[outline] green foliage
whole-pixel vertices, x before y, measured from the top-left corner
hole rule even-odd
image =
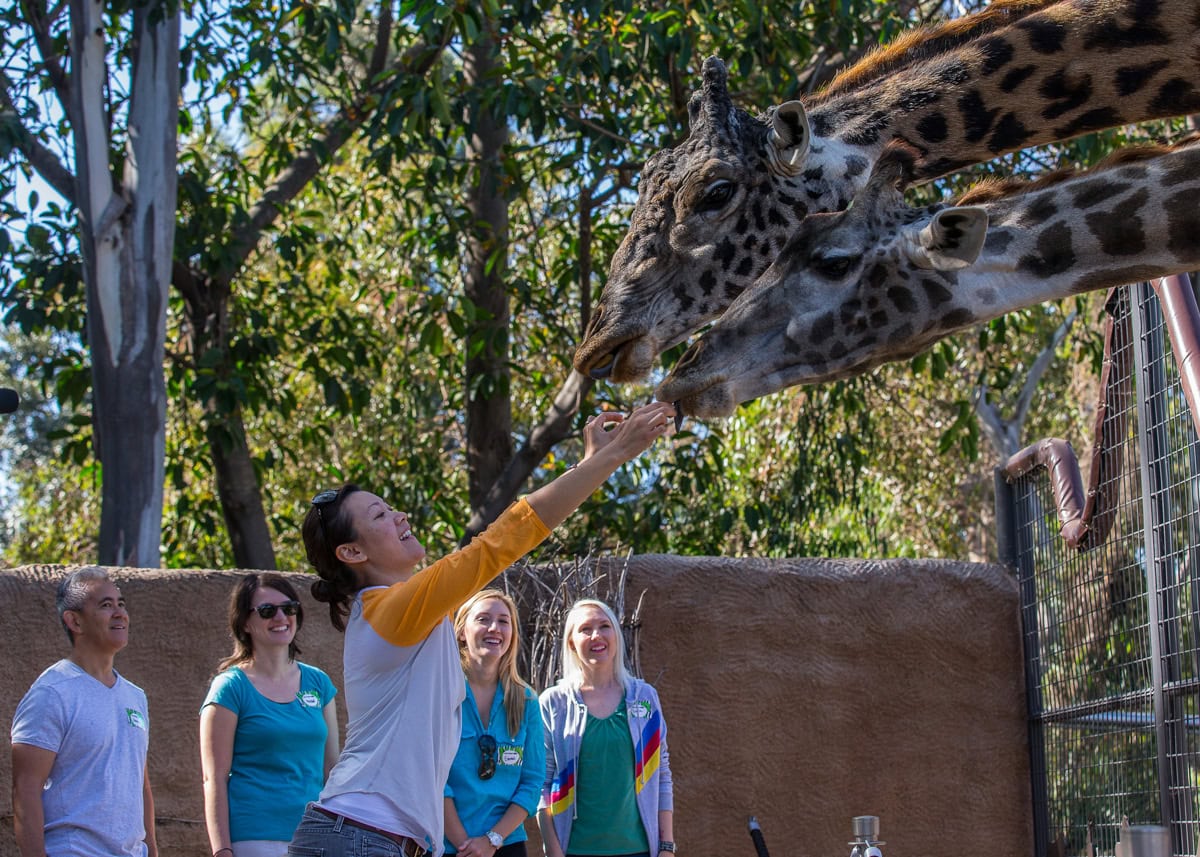
[[[246,439],[282,568],[304,566],[295,534],[306,500],[318,487],[355,479],[409,510],[434,556],[456,545],[467,517],[464,408],[471,390],[509,397],[518,444],[540,423],[565,377],[580,328],[582,289],[597,295],[633,205],[632,181],[645,157],[686,134],[686,101],[704,56],[719,54],[729,62],[739,104],[754,112],[799,94],[813,61],[887,40],[902,24],[893,5],[874,2],[756,4],[734,0],[637,4],[613,0],[463,4],[405,0],[380,45],[376,6],[352,2],[223,5],[199,0],[183,5],[188,18],[181,58],[187,87],[181,116],[176,262],[193,280],[177,279],[167,317],[169,414],[164,562],[173,566],[231,565],[209,445]],[[687,554],[961,556],[970,550],[991,483],[972,404],[980,381],[999,398],[1020,389],[1025,364],[1063,315],[1054,307],[1011,316],[866,379],[784,394],[747,405],[724,424],[688,425],[673,441],[620,472],[560,533],[562,547],[580,553],[628,547]],[[0,246],[0,303],[7,332],[55,333],[58,350],[35,363],[40,382],[66,415],[32,455],[90,476],[89,379],[82,343],[85,315],[71,210],[43,200],[16,201],[16,180],[3,173],[0,202],[14,229]],[[510,132],[493,193],[508,213],[508,244],[492,247],[487,268],[499,272],[511,312],[502,376],[466,377],[466,358],[501,341],[484,332],[489,313],[465,297],[464,236],[478,227],[469,204],[480,174],[467,158],[470,108],[481,104],[500,112]],[[5,43],[26,64],[15,79],[17,109],[45,145],[57,147],[64,121],[39,112],[45,81],[16,9],[7,9]],[[974,173],[1023,171],[1089,160],[1128,138],[1113,131],[1058,150],[1005,158]],[[1055,375],[1028,429],[1069,435],[1080,414],[1072,396],[1080,380],[1064,369]],[[304,152],[321,165],[244,253],[240,240]],[[487,86],[469,83],[462,53],[487,35],[495,47],[496,74]],[[21,473],[21,516],[33,531],[61,508]],[[650,398],[650,389],[598,385],[576,424],[598,407],[627,408]],[[559,473],[581,453],[577,435],[554,450],[533,475],[535,484]],[[1096,362],[1094,327],[1080,324],[1061,365]],[[28,172],[13,148],[19,127],[0,121],[0,158]],[[82,503],[72,520],[93,528],[99,511]],[[125,20],[114,6],[109,15],[114,43],[120,44]],[[365,76],[379,47],[389,60],[372,79]],[[939,196],[957,187],[947,180],[916,192]],[[125,95],[117,83],[115,121],[121,121]],[[581,286],[583,252],[594,269]],[[37,557],[30,540],[15,556]],[[583,218],[583,199],[602,201]]]

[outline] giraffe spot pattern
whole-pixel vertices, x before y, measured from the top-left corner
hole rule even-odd
[[[1153,20],[1158,16],[1161,4],[1156,0],[1137,0],[1136,4],[1137,8],[1130,13],[1133,21],[1128,27],[1121,27],[1115,20],[1107,20],[1093,30],[1091,36],[1084,41],[1084,50],[1107,51],[1135,48],[1146,48],[1165,45],[1170,42],[1170,36]]]
[[[977,300],[985,306],[993,306],[997,305],[1000,299],[999,293],[995,288],[985,287],[977,290],[975,295]]]
[[[699,284],[702,291],[705,296],[711,296],[717,284],[715,276],[712,271],[706,269],[701,274],[699,278]]]
[[[1158,111],[1167,111],[1177,115],[1181,115],[1200,111],[1200,97],[1193,83],[1186,79],[1177,77],[1165,82],[1151,103],[1151,107]]]
[[[989,230],[986,236],[985,243],[985,249],[988,254],[999,254],[1004,252],[1014,239],[1014,235],[1007,229],[999,228]]]
[[[1062,51],[1066,37],[1066,27],[1059,22],[1034,19],[1019,21],[1015,26],[1027,33],[1030,46],[1034,51],[1044,54],[1054,54]]]
[[[971,142],[977,142],[985,137],[992,126],[999,109],[988,110],[984,100],[978,90],[973,90],[959,97],[958,108],[963,120],[965,135],[965,139]]]
[[[1103,179],[1098,181],[1086,181],[1079,186],[1070,188],[1069,192],[1076,207],[1082,210],[1086,210],[1107,201],[1117,195],[1124,193],[1130,189],[1131,185],[1125,183],[1113,182],[1106,183]]]
[[[868,286],[873,290],[879,289],[886,281],[888,277],[888,270],[883,264],[875,264],[865,273],[864,278]]]
[[[983,76],[990,76],[1012,61],[1015,51],[1013,45],[1002,37],[995,36],[982,39],[978,46],[984,58],[981,68]]]
[[[1138,92],[1148,84],[1155,74],[1169,66],[1169,60],[1159,60],[1138,65],[1121,67],[1116,70],[1114,77],[1114,84],[1117,94],[1121,96],[1129,96]]]
[[[726,237],[721,240],[717,248],[715,255],[716,259],[721,263],[721,270],[727,272],[736,254],[736,249],[730,238]]]
[[[866,171],[871,164],[866,158],[856,155],[848,155],[845,160],[845,167],[844,178],[849,179],[856,177]]]
[[[935,89],[921,88],[903,92],[895,103],[896,108],[904,112],[912,112],[935,102],[941,97],[941,92]]]
[[[1075,265],[1076,257],[1072,249],[1072,237],[1070,228],[1064,223],[1057,223],[1043,231],[1036,243],[1037,254],[1022,255],[1017,264],[1018,270],[1027,271],[1038,277],[1047,277],[1065,272]]]
[[[1126,200],[1121,201],[1113,210],[1105,212],[1096,212],[1085,216],[1085,222],[1092,235],[1096,238],[1104,252],[1112,256],[1136,255],[1146,250],[1146,238],[1141,218],[1136,214],[1146,203],[1149,197],[1148,192],[1143,188]]]
[[[1055,119],[1087,102],[1093,92],[1090,77],[1085,76],[1073,84],[1064,70],[1060,70],[1046,77],[1039,88],[1039,94],[1053,103],[1042,111],[1042,116],[1049,120]]]
[[[945,330],[953,330],[968,326],[975,321],[975,316],[971,311],[965,308],[958,308],[949,312],[943,316],[940,323],[940,327]]]
[[[920,279],[920,285],[930,306],[936,308],[950,301],[954,295],[941,283],[933,279],[925,277]]]
[[[1044,197],[1035,201],[1027,208],[1025,217],[1023,219],[1025,224],[1035,226],[1042,224],[1058,213],[1058,207],[1056,203],[1048,197]]]
[[[948,125],[943,113],[933,113],[921,118],[917,124],[917,132],[926,142],[935,143],[944,141],[948,134]]]
[[[1001,92],[1012,93],[1032,75],[1036,70],[1036,66],[1032,65],[1024,65],[1011,70],[1002,78],[1000,85]]]
[[[1090,131],[1116,126],[1124,123],[1120,113],[1114,107],[1099,107],[1085,112],[1067,124],[1057,127],[1054,132],[1058,139],[1066,139]]]
[[[818,317],[813,323],[809,336],[809,341],[815,345],[820,345],[829,337],[835,328],[835,320],[832,312],[827,312]]]
[[[946,86],[957,86],[969,81],[972,76],[970,68],[960,60],[955,60],[944,63],[933,72],[935,83]]]
[[[1169,229],[1168,249],[1180,259],[1187,260],[1196,258],[1196,236],[1200,234],[1200,208],[1196,203],[1196,191],[1192,189],[1178,192],[1167,197],[1164,203],[1163,210],[1168,219]]]
[[[904,315],[917,311],[917,302],[912,292],[907,288],[897,286],[887,289],[887,297],[895,308]]]
[[[905,341],[909,339],[913,336],[913,328],[910,322],[906,322],[888,334],[887,343],[892,344]]]
[[[998,153],[1022,148],[1027,140],[1032,136],[1032,132],[1011,113],[1007,113],[999,122],[993,135],[989,140],[988,147],[994,153]]]

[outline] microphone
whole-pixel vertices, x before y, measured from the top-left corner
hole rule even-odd
[[[0,414],[6,414],[15,412],[18,408],[20,401],[18,393],[15,390],[7,388],[0,388]]]

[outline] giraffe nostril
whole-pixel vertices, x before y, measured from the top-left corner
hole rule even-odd
[[[701,339],[691,345],[677,361],[671,373],[677,373],[688,368],[688,366],[696,361],[704,346],[704,341]]]
[[[592,336],[599,327],[605,314],[605,308],[603,302],[594,308],[588,321],[585,331],[585,338]]]

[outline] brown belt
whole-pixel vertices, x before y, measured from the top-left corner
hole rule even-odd
[[[407,857],[425,857],[427,851],[411,838],[368,825],[326,809],[315,804],[310,808],[328,817],[345,825],[386,838],[399,846],[401,853]]]

